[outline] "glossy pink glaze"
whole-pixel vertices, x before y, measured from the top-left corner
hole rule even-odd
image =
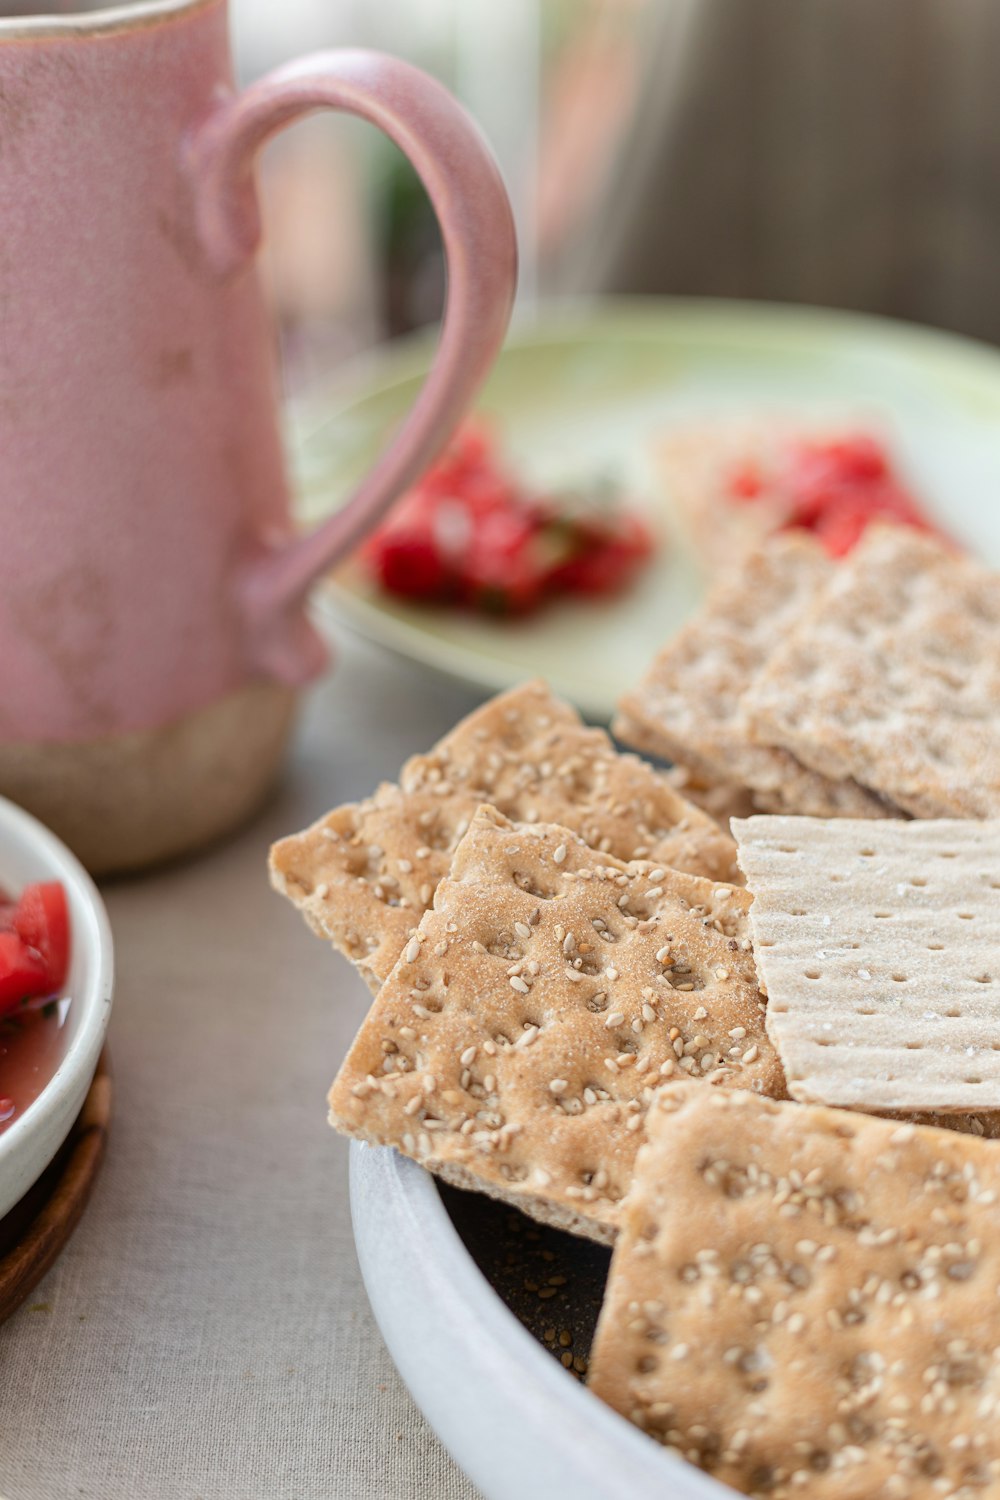
[[[503,339],[513,294],[516,258],[509,207],[492,158],[469,120],[441,86],[401,62],[364,53],[329,53],[306,58],[233,98],[225,0],[163,1],[105,23],[93,14],[66,28],[0,23],[0,197],[5,206],[0,289],[0,741],[74,740],[164,724],[262,676],[299,684],[321,669],[325,655],[301,608],[309,584],[351,546],[438,449],[470,400]],[[273,341],[252,262],[260,228],[251,174],[254,151],[277,129],[324,105],[349,110],[378,123],[408,152],[424,179],[442,224],[449,265],[448,303],[438,359],[411,417],[349,505],[314,536],[292,543],[276,407]]]

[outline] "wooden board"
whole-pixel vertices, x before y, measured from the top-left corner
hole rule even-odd
[[[84,1106],[63,1147],[37,1183],[0,1223],[0,1323],[20,1305],[54,1263],[82,1216],[104,1155],[111,1109],[112,1083],[106,1050],[102,1055]]]

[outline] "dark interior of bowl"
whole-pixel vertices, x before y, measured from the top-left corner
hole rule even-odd
[[[581,1378],[585,1377],[591,1344],[607,1278],[611,1252],[606,1248],[538,1223],[506,1205],[482,1195],[461,1191],[439,1183],[442,1200],[461,1239],[485,1277],[526,1329],[572,1373]]]

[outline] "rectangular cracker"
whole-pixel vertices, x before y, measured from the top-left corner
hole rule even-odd
[[[942,1500],[946,1495],[967,1500],[1000,1495],[1000,1149],[967,1136],[849,1113],[676,1084],[662,1090],[650,1110],[591,1356],[588,1383],[594,1392],[673,1451],[738,1490],[765,1500]]]
[[[872,1110],[1000,1110],[1000,823],[958,820],[868,821],[757,817],[734,823],[741,862],[754,898],[750,916],[758,975],[769,997],[767,1028],[783,1060],[793,1098]]]
[[[403,768],[399,785],[385,784],[367,801],[337,808],[306,831],[277,843],[271,853],[271,882],[301,910],[309,925],[355,963],[374,992],[385,978],[425,911],[477,806],[487,800],[516,821],[555,821],[576,831],[592,846],[624,859],[646,858],[712,879],[739,881],[733,840],[706,814],[674,790],[665,776],[631,755],[618,754],[604,731],[585,727],[574,709],[538,680],[496,697],[463,721],[428,754],[414,757]]]
[[[940,541],[905,528],[872,527],[858,548],[836,568],[825,588],[747,690],[741,702],[753,734],[764,743],[783,747],[827,777],[853,777],[918,817],[1000,817],[1000,575],[944,549]]]
[[[703,781],[749,787],[758,806],[767,810],[829,816],[886,817],[885,804],[849,777],[829,778],[807,768],[786,749],[753,743],[741,705],[744,690],[821,588],[833,566],[817,544],[803,536],[789,534],[774,538],[716,584],[699,613],[661,650],[637,688],[624,695],[613,731],[622,740],[681,764]]]
[[[708,1084],[783,1093],[782,1075],[767,1034],[745,922],[750,900],[744,889],[602,855],[556,824],[514,825],[490,807],[482,807],[455,851],[452,868],[378,995],[330,1093],[330,1121],[342,1131],[368,1141],[395,1146],[448,1180],[512,1202],[537,1218],[606,1242],[616,1229],[647,1105],[664,1078],[693,1074]]]

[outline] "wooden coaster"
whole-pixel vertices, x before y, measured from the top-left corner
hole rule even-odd
[[[0,1322],[4,1321],[26,1298],[55,1261],[77,1226],[88,1200],[104,1154],[111,1110],[112,1082],[106,1049],[99,1061],[95,1077],[80,1114],[63,1147],[35,1185],[6,1217],[0,1220]]]

